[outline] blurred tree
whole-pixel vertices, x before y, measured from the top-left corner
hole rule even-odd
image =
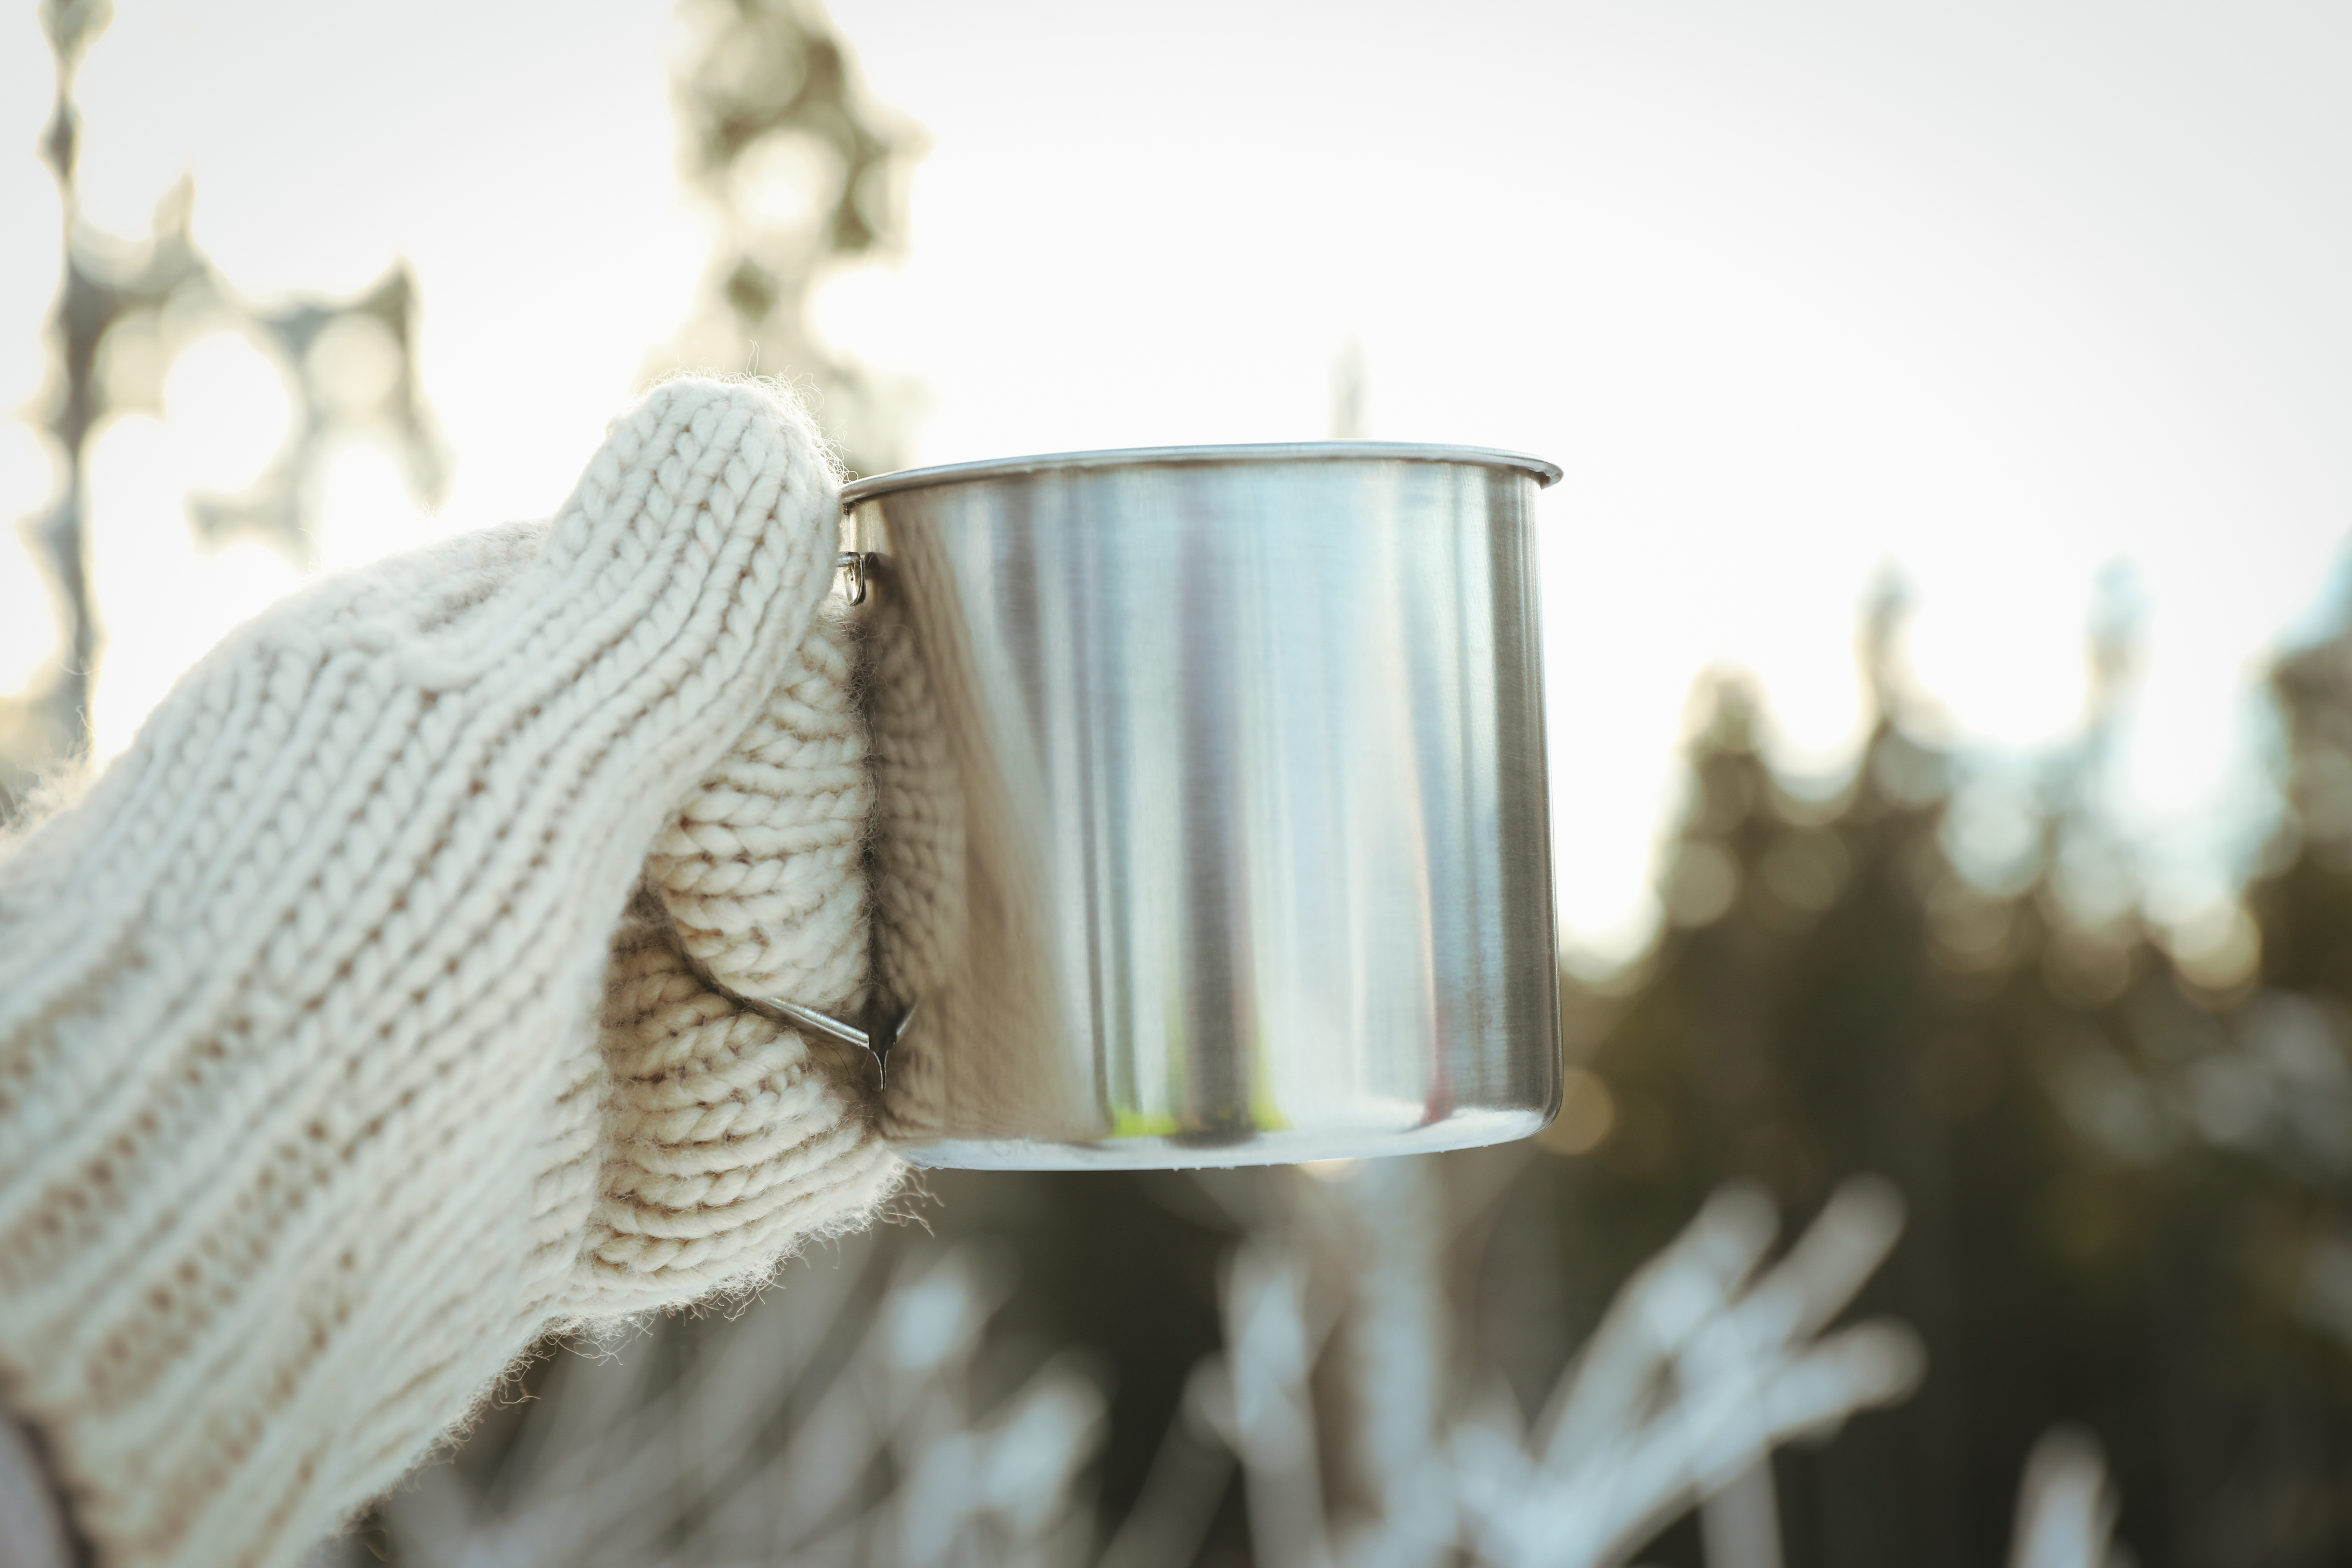
[[[684,0],[678,14],[688,41],[677,90],[688,185],[712,211],[718,230],[701,300],[678,342],[656,358],[658,368],[764,369],[818,395],[821,421],[855,472],[882,472],[902,461],[898,408],[905,394],[821,342],[807,321],[810,293],[839,264],[888,254],[903,243],[903,171],[919,149],[919,132],[869,100],[846,53],[813,0]]]
[[[2281,839],[2280,868],[2258,883],[2251,899],[2261,929],[2264,981],[2352,1006],[2352,629],[2284,660],[2273,679],[2288,741],[2290,821]]]
[[[415,500],[429,506],[441,498],[447,467],[415,374],[417,291],[404,264],[357,298],[249,302],[211,264],[191,237],[192,188],[184,183],[163,200],[150,235],[133,240],[96,232],[80,216],[75,191],[80,121],[73,100],[74,71],[111,20],[110,0],[41,0],[40,16],[58,64],[55,110],[42,147],[62,196],[64,278],[49,322],[54,370],[37,413],[63,457],[64,487],[36,527],[37,557],[47,564],[62,636],[51,679],[27,698],[0,700],[0,821],[13,813],[24,786],[51,760],[87,745],[91,679],[104,650],[104,607],[93,601],[88,567],[88,450],[110,413],[159,409],[162,379],[182,346],[226,325],[260,345],[298,391],[296,426],[268,471],[239,495],[190,497],[190,523],[208,545],[254,533],[307,564],[317,465],[341,429],[367,426],[397,452]],[[898,464],[900,393],[821,345],[806,325],[807,297],[831,264],[891,250],[903,233],[898,181],[917,132],[866,101],[846,54],[814,5],[793,0],[688,0],[679,12],[690,42],[677,82],[688,184],[713,211],[717,234],[709,279],[693,320],[656,368],[767,369],[817,395],[822,418],[854,468],[871,471]]]
[[[2013,1476],[2037,1433],[2063,1419],[2095,1429],[2116,1462],[2126,1539],[2152,1564],[2336,1562],[2352,1551],[2342,1473],[2352,1450],[2352,639],[2343,637],[2285,661],[2277,676],[2295,815],[2248,903],[2166,943],[2110,897],[2093,924],[2069,883],[2129,876],[2128,859],[2088,805],[2105,721],[2005,808],[2029,818],[2007,868],[1967,864],[1973,792],[1994,785],[1925,740],[1889,658],[1895,611],[1890,601],[1869,638],[1882,716],[1848,788],[1826,802],[1793,792],[1760,757],[1751,694],[1720,680],[1691,762],[1691,803],[1661,889],[1671,925],[1642,973],[1606,990],[1570,985],[1570,1037],[1610,1120],[1589,1154],[1550,1166],[1532,1223],[1556,1227],[1584,1283],[1570,1295],[1579,1310],[1664,1239],[1708,1185],[1744,1173],[1804,1205],[1849,1172],[1877,1170],[1901,1184],[1915,1216],[1899,1250],[1864,1300],[1921,1330],[1931,1366],[1921,1394],[1825,1451],[1782,1453],[1776,1474],[1790,1561],[1821,1563],[1991,1562],[2007,1536]],[[2110,683],[2129,665],[2111,628],[2094,653]],[[1685,1532],[1664,1557],[1696,1560],[1696,1532]]]
[[[414,496],[428,505],[440,497],[446,467],[415,376],[415,290],[405,265],[395,263],[374,287],[352,300],[250,302],[219,274],[192,238],[193,185],[184,179],[163,198],[148,236],[134,240],[97,231],[80,216],[75,185],[80,121],[71,95],[77,67],[112,18],[110,0],[43,0],[40,16],[57,62],[56,104],[42,148],[62,197],[63,279],[48,321],[52,370],[37,412],[64,458],[64,487],[35,527],[36,556],[47,565],[63,641],[47,683],[25,698],[0,698],[0,823],[13,814],[25,784],[52,760],[87,746],[91,680],[103,650],[105,611],[93,596],[88,566],[89,448],[108,416],[132,410],[161,412],[163,378],[182,347],[226,326],[260,345],[299,392],[292,430],[268,468],[238,495],[188,497],[188,522],[209,545],[251,533],[305,564],[314,546],[307,527],[316,469],[338,433],[368,429],[386,438],[402,458]]]

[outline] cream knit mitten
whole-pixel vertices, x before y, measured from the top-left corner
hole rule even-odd
[[[552,523],[487,531],[310,588],[244,626],[184,679],[84,800],[0,858],[0,1394],[42,1434],[79,1527],[107,1565],[288,1564],[459,1421],[522,1350],[551,1326],[671,1304],[764,1274],[800,1237],[867,1218],[900,1170],[870,1127],[870,1062],[742,1010],[688,973],[679,942],[727,985],[842,1011],[856,1005],[867,949],[859,853],[869,793],[845,628],[824,611],[836,536],[837,478],[815,433],[788,404],[753,385],[677,380],[657,388],[617,425]]]

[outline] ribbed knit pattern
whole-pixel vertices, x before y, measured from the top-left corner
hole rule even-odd
[[[662,910],[641,897],[618,937],[607,982],[605,1061],[612,1077],[605,1171],[583,1261],[582,1306],[600,1313],[673,1300],[688,1281],[718,1284],[766,1267],[791,1240],[835,1222],[844,1196],[898,1167],[878,1163],[869,1119],[847,1113],[843,1096],[877,1080],[870,1057],[819,1037],[807,1038],[713,993],[688,972],[680,944],[730,989],[854,1014],[865,983],[868,948],[863,852],[871,804],[865,728],[852,698],[856,649],[846,619],[834,610],[819,615],[763,711],[673,816],[646,868]],[[883,1194],[877,1188],[849,1211],[861,1216]]]
[[[771,701],[717,770],[688,798],[656,844],[647,871],[676,920],[687,950],[734,989],[783,994],[811,1006],[853,1008],[866,977],[867,928],[862,861],[872,804],[866,728],[853,696],[859,651],[845,610],[835,605],[819,616]]]
[[[848,721],[846,636],[820,615],[835,552],[837,479],[813,429],[759,386],[680,380],[659,387],[617,425],[552,524],[492,531],[313,587],[246,626],[186,677],[87,797],[0,859],[0,1373],[9,1403],[45,1432],[82,1528],[110,1565],[285,1564],[412,1463],[551,1325],[675,1302],[765,1270],[800,1235],[857,1221],[890,1189],[898,1167],[869,1127],[868,1065],[743,1013],[689,975],[655,896],[665,898],[713,973],[824,1005],[862,984],[863,919],[856,844],[865,804],[862,744]]]

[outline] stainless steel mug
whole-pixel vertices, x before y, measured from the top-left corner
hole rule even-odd
[[[1000,1169],[1225,1165],[1433,1151],[1514,1139],[1538,1131],[1556,1110],[1561,1087],[1532,497],[1559,471],[1540,459],[1475,448],[1353,442],[1091,452],[910,470],[856,481],[844,491],[847,539],[861,572],[876,774],[874,1016],[906,1020],[885,1058],[884,1130],[916,1163]]]

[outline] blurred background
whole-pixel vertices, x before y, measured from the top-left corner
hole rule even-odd
[[[0,28],[1,815],[63,756],[119,752],[174,676],[231,626],[308,576],[553,506],[634,392],[676,366],[773,374],[803,389],[856,470],[1097,446],[1362,437],[1516,447],[1568,469],[1540,501],[1569,1102],[1534,1143],[1424,1161],[1216,1175],[934,1175],[904,1224],[812,1253],[756,1303],[542,1356],[462,1447],[331,1550],[361,1563],[2306,1563],[2352,1559],[2352,15],[2289,4],[1870,5],[1838,0],[1097,6],[1058,0],[449,4],[36,0]]]

